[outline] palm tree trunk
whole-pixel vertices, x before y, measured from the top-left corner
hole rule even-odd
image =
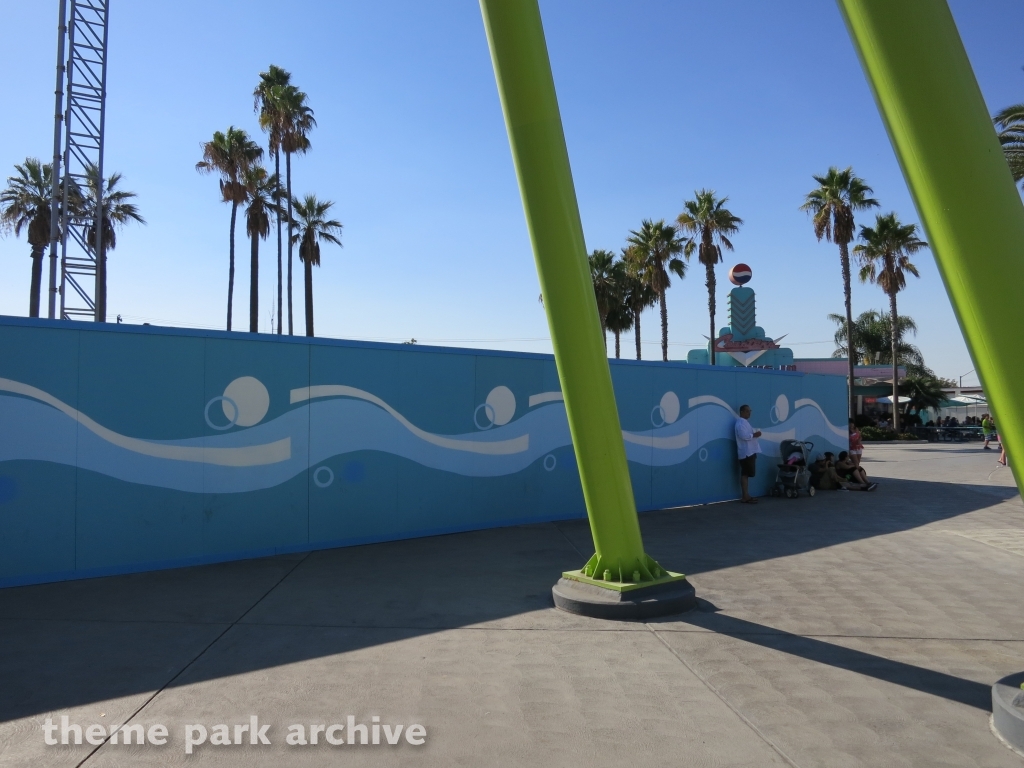
[[[898,359],[897,354],[899,339],[898,319],[896,295],[894,292],[889,295],[890,301],[891,322],[892,330],[892,356],[893,378],[893,392],[892,396],[893,406],[893,428],[898,434],[900,430],[900,425],[898,405]]]
[[[314,337],[313,295],[312,262],[308,259],[304,261],[305,306],[306,334],[307,337]]]
[[[280,336],[283,330],[281,321],[282,313],[282,293],[283,289],[282,272],[282,224],[280,218],[280,210],[274,212],[277,224],[277,332]],[[281,189],[280,180],[280,150],[275,153],[275,174],[277,178],[276,189],[277,195],[279,199]]]
[[[620,334],[619,330],[614,332],[615,340],[615,358],[620,360]]]
[[[634,325],[635,337],[636,357],[637,361],[642,359],[641,350],[641,331],[640,312],[634,310]]]
[[[107,244],[103,243],[101,247],[101,252],[97,260],[97,269],[98,275],[99,293],[96,304],[98,322],[106,322],[107,312],[107,261],[105,253]]]
[[[39,317],[41,283],[42,273],[43,258],[45,246],[39,245],[40,246],[32,245],[31,254],[32,263],[31,267],[30,298],[29,317],[35,318]]]
[[[856,413],[856,397],[854,393],[855,369],[857,355],[852,314],[852,302],[851,271],[848,244],[840,241],[839,246],[841,258],[842,274],[844,286],[844,294],[847,330],[848,362],[848,419],[855,419]]]
[[[662,290],[659,295],[660,303],[662,342],[663,361],[668,362],[668,316],[665,290]]]
[[[292,296],[293,292],[292,281],[293,248],[292,195],[291,164],[291,153],[286,151],[286,184],[288,224],[287,237],[288,262],[287,267],[287,296],[288,318],[288,334],[293,336],[293,301]]]
[[[713,263],[706,263],[706,286],[708,290],[709,324],[709,336],[710,340],[709,347],[710,352],[709,361],[711,365],[716,365],[716,357],[715,340],[717,336],[715,327],[716,303],[716,279]]]
[[[232,207],[230,225],[229,264],[229,279],[228,292],[227,315],[227,331],[232,331],[232,325],[233,289],[234,284],[235,262],[235,229],[238,203],[233,200]]]
[[[604,319],[602,316],[602,332],[604,344],[605,353],[607,357],[607,329],[605,325]]]
[[[259,268],[258,264],[259,256],[259,235],[254,232],[251,236],[251,254],[250,277],[250,324],[249,331],[253,333],[258,332],[258,276]]]

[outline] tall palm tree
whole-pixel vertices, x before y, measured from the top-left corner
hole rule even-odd
[[[96,242],[98,227],[102,227],[101,246],[97,259],[97,285],[96,310],[98,322],[106,322],[107,302],[107,252],[115,249],[117,231],[129,222],[146,223],[135,204],[129,201],[138,196],[134,192],[118,189],[118,185],[123,178],[121,173],[113,173],[106,179],[101,181],[98,167],[94,164],[88,164],[85,170],[87,182],[87,193],[81,195],[75,217],[78,222],[85,226],[87,239],[91,244]],[[101,190],[102,207],[97,211],[96,205],[97,193]]]
[[[258,113],[260,126],[268,135],[268,147],[270,156],[274,159],[274,172],[280,183],[280,159],[281,143],[286,117],[286,112],[284,100],[285,88],[290,82],[291,73],[271,63],[267,71],[260,73],[260,81],[254,91],[254,110]],[[282,318],[282,223],[280,215],[276,215],[277,241],[277,318]],[[281,334],[283,325],[279,320],[277,333]],[[277,197],[281,197],[280,187],[277,191]]]
[[[299,245],[299,256],[304,266],[305,302],[306,336],[310,337],[314,336],[314,324],[312,266],[320,266],[320,241],[342,246],[340,238],[343,225],[339,221],[327,218],[334,203],[330,201],[321,201],[311,194],[307,194],[303,200],[292,200],[292,207],[296,215],[295,223],[299,229],[294,235],[295,240]]]
[[[643,252],[633,246],[629,246],[623,249],[622,253],[625,266],[623,274],[623,301],[632,316],[632,326],[634,331],[636,352],[636,360],[642,360],[641,341],[641,315],[644,310],[653,306],[658,300],[658,295],[651,286],[646,274],[647,262]]]
[[[801,209],[812,215],[812,222],[815,235],[819,241],[823,238],[838,245],[840,254],[848,338],[853,340],[853,349],[848,358],[848,416],[853,419],[856,409],[856,402],[854,394],[854,370],[857,342],[852,315],[852,293],[849,245],[856,234],[854,212],[878,206],[878,202],[869,196],[873,190],[848,167],[844,171],[832,166],[824,176],[813,176],[818,186],[807,194]]]
[[[714,341],[717,337],[716,326],[716,284],[715,265],[723,260],[722,245],[732,252],[733,246],[729,237],[739,231],[743,221],[725,207],[729,197],[717,198],[714,190],[703,189],[695,192],[694,200],[684,201],[684,211],[676,218],[679,230],[688,234],[683,251],[688,259],[696,249],[699,262],[705,266],[710,326],[710,364],[716,365],[716,354]]]
[[[0,194],[0,231],[11,231],[18,237],[24,228],[31,250],[30,255],[32,259],[30,289],[29,317],[39,317],[42,270],[45,250],[50,241],[52,186],[52,166],[30,156],[23,164],[15,165],[15,175],[8,177],[7,186]]]
[[[250,305],[249,332],[258,332],[258,287],[259,265],[259,239],[266,239],[270,231],[270,217],[279,210],[277,199],[278,180],[261,165],[253,165],[245,170],[241,180],[246,192],[246,230],[250,240]]]
[[[890,321],[893,329],[892,340],[893,394],[894,430],[899,431],[898,390],[898,346],[900,340],[896,294],[905,288],[907,272],[919,278],[917,267],[909,260],[911,256],[929,245],[917,237],[917,224],[902,225],[894,212],[876,216],[875,227],[861,227],[860,238],[863,242],[855,247],[854,252],[859,255],[862,266],[859,275],[862,282],[870,281],[880,286],[890,299]]]
[[[307,95],[291,85],[282,86],[280,97],[280,107],[283,117],[282,121],[281,148],[285,153],[286,161],[286,189],[288,232],[288,264],[287,269],[288,323],[289,335],[293,335],[293,301],[292,297],[293,229],[291,158],[293,154],[305,154],[312,146],[307,134],[317,125],[307,101]]]
[[[1024,181],[1024,103],[1009,106],[996,115],[993,119],[997,129],[999,140],[1011,170],[1015,182]]]
[[[235,263],[235,231],[238,206],[245,201],[247,193],[242,180],[246,170],[258,162],[262,155],[263,150],[248,137],[247,133],[243,130],[230,126],[226,132],[215,132],[211,141],[203,143],[203,160],[196,164],[196,170],[206,173],[215,172],[220,174],[220,189],[223,201],[231,204],[229,251],[229,274],[226,330],[232,331],[232,316]]]
[[[603,334],[607,346],[607,333],[606,320],[614,302],[617,285],[615,276],[616,264],[621,263],[615,261],[615,254],[606,250],[595,250],[588,257],[592,281]]]
[[[655,221],[644,219],[639,230],[631,231],[627,241],[634,251],[634,258],[642,261],[642,266],[638,265],[642,276],[657,295],[660,305],[663,361],[668,361],[668,318],[666,293],[671,284],[670,273],[677,275],[681,279],[685,277],[686,265],[682,259],[676,257],[684,251],[684,241],[679,237],[675,228],[665,224],[664,220]]]

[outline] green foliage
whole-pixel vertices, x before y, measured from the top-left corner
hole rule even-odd
[[[853,322],[855,346],[857,353],[857,364],[870,365],[892,365],[892,353],[891,318],[888,313],[870,310],[860,314]],[[918,348],[905,340],[907,334],[916,334],[918,329],[913,319],[908,316],[899,315],[897,323],[900,337],[897,349],[897,363],[906,367],[909,375],[928,376],[932,374],[925,364],[922,354]],[[829,314],[828,318],[838,326],[834,336],[836,348],[831,355],[839,359],[848,355],[846,318],[838,314]]]
[[[861,430],[862,441],[888,441],[895,440],[897,436],[896,432],[890,429],[883,429],[872,426],[864,426]]]
[[[998,137],[1015,182],[1024,182],[1024,102],[1005,108],[993,118],[998,133]]]
[[[898,440],[903,441],[916,441],[920,439],[917,435],[910,433],[900,433],[897,437]]]
[[[877,283],[890,298],[906,287],[906,273],[919,277],[918,269],[910,260],[911,255],[929,246],[917,237],[917,224],[903,225],[894,212],[877,216],[875,227],[861,227],[860,237],[864,242],[854,247],[854,253],[858,255],[861,263],[860,278],[862,282]]]
[[[854,174],[851,167],[841,170],[832,165],[824,176],[812,176],[819,186],[806,195],[804,204],[799,208],[811,214],[815,235],[819,241],[823,238],[831,242],[847,244],[853,240],[855,232],[854,212],[878,206],[878,202],[869,195],[874,191],[863,180]]]

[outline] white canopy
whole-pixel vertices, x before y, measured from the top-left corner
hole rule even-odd
[[[891,395],[886,397],[880,397],[875,400],[879,403],[891,404],[892,400]],[[898,401],[900,403],[905,403],[910,401],[911,397],[899,396]]]
[[[954,397],[949,398],[947,402],[951,402],[963,405],[986,405],[987,401],[983,398],[964,395],[959,395]]]

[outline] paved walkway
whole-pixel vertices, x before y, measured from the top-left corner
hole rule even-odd
[[[530,526],[156,573],[0,590],[0,766],[311,765],[522,766],[872,766],[1020,767],[1024,762],[989,733],[989,686],[1000,677],[1024,669],[1024,508],[1009,473],[976,446],[869,446],[865,465],[882,486],[874,493],[833,492],[796,500],[764,499],[756,508],[732,503],[647,514],[641,519],[649,552],[667,567],[688,572],[702,602],[698,612],[649,623],[618,624],[574,617],[551,608],[549,591],[560,570],[581,565],[591,552],[586,522]],[[288,724],[345,723],[349,713],[361,722],[422,723],[428,731],[425,746],[329,746],[285,746]],[[119,723],[165,724],[171,732],[167,746],[44,746],[41,723],[63,715],[79,725]],[[184,724],[248,723],[254,713],[269,729],[270,746],[209,746],[184,755]]]

